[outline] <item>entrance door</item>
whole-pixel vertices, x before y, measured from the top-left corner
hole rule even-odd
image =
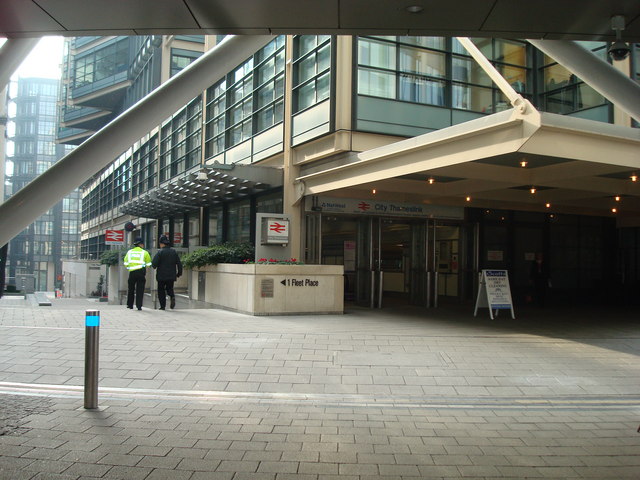
[[[374,220],[377,224],[379,219],[371,217],[366,217],[357,219],[356,267],[356,303],[374,308],[375,295],[374,297],[377,261],[374,261],[374,233],[377,234],[378,228],[374,228]]]
[[[432,231],[433,244],[432,242],[433,261],[431,270],[433,273],[433,306],[438,306],[439,302],[443,300],[459,299],[461,292],[461,283],[460,270],[461,260],[460,256],[462,252],[461,243],[461,226],[458,224],[434,221]]]

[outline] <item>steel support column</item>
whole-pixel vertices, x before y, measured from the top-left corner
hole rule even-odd
[[[257,36],[243,35],[229,38],[208,52],[119,116],[10,198],[0,206],[0,245],[6,243],[75,188],[107,166],[123,152],[153,128],[240,64],[275,37],[269,36]]]
[[[527,39],[530,43],[576,75],[594,89],[638,121],[640,121],[640,85],[635,82],[608,63],[575,42],[560,40],[539,40]]]

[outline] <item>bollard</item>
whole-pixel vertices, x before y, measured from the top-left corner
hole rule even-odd
[[[84,397],[84,409],[96,409],[98,402],[98,364],[100,312],[96,310],[87,310],[85,323],[86,327],[85,332],[85,374]]]

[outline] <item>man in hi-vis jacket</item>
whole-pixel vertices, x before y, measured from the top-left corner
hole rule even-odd
[[[133,243],[134,247],[127,252],[124,258],[124,264],[129,272],[128,285],[127,308],[133,309],[135,295],[135,304],[138,310],[142,310],[144,292],[146,280],[146,267],[151,265],[151,261],[150,254],[144,248],[144,244],[141,237],[137,237]]]

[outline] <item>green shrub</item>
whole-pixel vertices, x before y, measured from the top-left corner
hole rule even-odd
[[[229,242],[201,249],[188,254],[183,255],[181,259],[183,266],[190,269],[221,263],[225,263],[242,264],[254,258],[254,248],[252,244],[248,243],[244,243]]]
[[[112,250],[107,250],[102,253],[100,257],[100,263],[111,266],[114,265],[118,265],[121,259],[123,259],[128,249],[110,249]]]

